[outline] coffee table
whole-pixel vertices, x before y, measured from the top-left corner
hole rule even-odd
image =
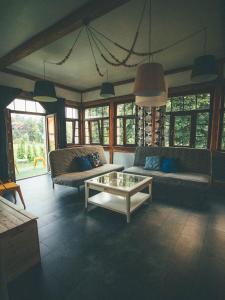
[[[130,221],[130,215],[141,205],[145,202],[152,200],[152,177],[143,176],[119,172],[112,172],[105,174],[85,181],[85,206],[87,210],[89,203],[126,215],[127,223],[131,222]],[[101,192],[93,196],[89,197],[89,189],[99,191]],[[148,193],[140,192],[147,187],[148,189]]]

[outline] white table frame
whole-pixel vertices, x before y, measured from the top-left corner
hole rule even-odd
[[[152,200],[152,177],[143,176],[132,174],[125,173],[129,175],[144,177],[142,181],[135,184],[132,187],[123,189],[122,187],[116,187],[101,183],[96,182],[91,179],[85,181],[85,208],[88,209],[88,204],[90,203],[116,212],[121,213],[126,215],[127,223],[130,223],[131,213],[137,209],[141,205],[146,201],[151,202]],[[113,201],[118,201],[122,196],[125,201],[124,208],[118,207],[113,206]],[[92,197],[89,196],[89,190],[91,189],[102,192]],[[148,187],[148,194],[139,192]],[[108,197],[109,199],[108,203],[100,200],[101,197],[102,199]],[[112,196],[106,195],[106,193],[111,195]],[[104,176],[102,175],[97,177]]]

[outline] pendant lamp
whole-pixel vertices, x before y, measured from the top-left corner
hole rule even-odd
[[[141,65],[140,65],[137,70],[134,87],[134,94],[137,96],[149,97],[154,96],[160,96],[166,93],[166,87],[163,68],[161,64],[157,63],[146,63]]]
[[[160,63],[150,62],[151,58],[151,54],[149,56],[149,62],[142,64],[138,67],[134,85],[134,93],[136,97],[135,99],[136,105],[141,106],[147,107],[156,106],[162,106],[166,104],[166,98],[167,92],[166,85],[163,68]],[[151,15],[152,11],[151,6],[151,0],[149,2],[149,35],[148,33],[149,41],[149,53],[151,53],[151,33],[152,28],[151,21]]]
[[[158,107],[166,105],[166,103],[168,96],[168,88],[166,84],[166,91],[161,94],[162,95],[156,96],[136,96],[135,98],[135,102],[137,106],[144,107],[150,107],[150,106],[154,107]]]
[[[216,62],[215,57],[212,55],[202,55],[204,56],[197,57],[194,61],[193,67],[192,69],[191,80],[194,82],[204,82],[214,80],[217,78],[218,74]]]
[[[104,98],[107,98],[115,96],[115,94],[114,85],[112,83],[108,82],[103,82],[101,87],[100,96]]]
[[[52,82],[45,80],[40,80],[35,82],[34,93],[33,99],[34,99],[41,102],[53,102],[57,101],[57,99],[54,85]]]
[[[203,51],[203,55],[198,57],[194,60],[194,62],[191,75],[191,80],[196,83],[210,81],[215,79],[218,77],[218,73],[216,61],[214,56],[206,54],[207,52],[207,28],[204,28],[204,34]]]
[[[56,102],[57,100],[54,84],[51,81],[45,80],[45,62],[46,64],[45,60],[43,63],[44,67],[44,78],[43,80],[39,80],[35,82],[33,97],[33,99],[42,102]]]
[[[109,82],[108,79],[108,68],[106,71],[106,77],[107,81],[102,83],[100,94],[101,97],[106,98],[107,98],[115,96],[115,92],[113,83]]]

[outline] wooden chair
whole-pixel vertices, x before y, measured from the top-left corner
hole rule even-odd
[[[18,193],[24,208],[25,210],[26,208],[26,207],[24,199],[19,185],[14,182],[9,182],[3,183],[0,179],[0,195],[2,195],[7,191],[11,191],[13,192],[13,196],[15,200],[15,204],[17,201],[16,196],[16,192]]]

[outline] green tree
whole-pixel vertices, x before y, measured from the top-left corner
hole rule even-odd
[[[33,155],[30,144],[29,143],[27,150],[27,159],[31,162],[32,162],[34,158]]]
[[[38,156],[37,151],[37,150],[34,144],[32,145],[33,155],[35,157],[37,157]]]
[[[23,139],[19,142],[21,143],[18,145],[17,154],[17,158],[20,159],[25,159],[25,143]]]

